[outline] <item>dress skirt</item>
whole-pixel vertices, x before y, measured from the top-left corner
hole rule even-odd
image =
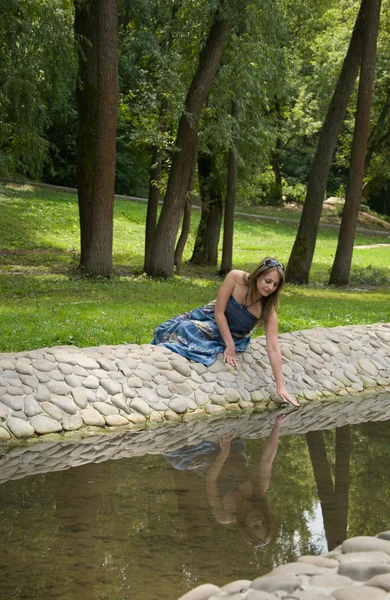
[[[207,305],[171,319],[158,326],[155,330],[152,344],[164,346],[191,360],[202,363],[208,366],[215,362],[218,353],[224,352],[225,346],[214,317],[215,300]],[[225,314],[235,345],[236,352],[242,352],[248,347],[251,333],[257,321],[256,317],[231,296],[226,308]]]

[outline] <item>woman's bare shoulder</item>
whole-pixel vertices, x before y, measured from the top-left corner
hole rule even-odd
[[[239,285],[241,285],[246,286],[248,281],[248,273],[244,271],[235,269],[229,272],[228,277],[229,277],[233,280]]]

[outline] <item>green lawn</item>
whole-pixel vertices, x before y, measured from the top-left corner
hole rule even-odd
[[[150,341],[154,327],[161,321],[213,299],[221,282],[215,268],[199,268],[184,262],[181,274],[170,280],[149,280],[142,273],[146,204],[117,200],[115,204],[114,239],[114,276],[110,281],[81,278],[77,272],[79,241],[77,198],[70,194],[8,185],[0,187],[0,351],[18,351],[62,344],[74,344],[81,347],[100,344],[145,343]],[[390,321],[390,246],[376,246],[390,243],[390,235],[357,235],[356,244],[370,247],[355,250],[352,273],[353,285],[347,289],[328,288],[326,284],[337,244],[337,231],[320,230],[309,286],[285,286],[280,312],[280,331],[321,327]],[[274,255],[287,262],[295,237],[297,225],[237,217],[234,242],[234,267],[251,271],[264,255]],[[185,262],[191,255],[200,211],[194,211],[191,234],[184,256]]]

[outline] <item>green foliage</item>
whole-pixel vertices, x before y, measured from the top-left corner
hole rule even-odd
[[[3,0],[0,10],[0,80],[2,84],[0,91],[0,174],[6,175],[15,171],[34,177],[40,176],[42,167],[48,156],[49,144],[45,136],[45,132],[50,122],[49,111],[53,106],[62,105],[69,79],[74,78],[72,11],[72,0]]]
[[[43,190],[36,191],[28,186],[8,185],[0,189],[0,235],[2,242],[0,276],[0,308],[1,320],[0,351],[17,351],[65,343],[81,347],[102,344],[117,344],[123,342],[148,343],[152,337],[153,329],[162,321],[210,301],[216,296],[221,280],[214,268],[200,268],[189,263],[200,212],[194,211],[190,238],[185,250],[181,276],[168,280],[151,280],[142,275],[146,203],[115,201],[113,258],[115,274],[111,280],[93,280],[84,278],[78,273],[79,231],[77,200],[74,195]],[[369,281],[377,286],[361,293],[362,283],[343,291],[324,287],[337,242],[337,231],[324,230],[319,233],[312,273],[315,284],[308,286],[287,286],[283,293],[280,314],[280,331],[389,321],[390,287],[381,287],[382,281]],[[272,253],[286,263],[295,237],[296,225],[236,217],[233,267],[252,271],[263,257]],[[390,247],[375,247],[378,237],[358,235],[358,243],[370,246],[354,253],[353,270],[366,269],[370,265],[390,277]]]
[[[371,264],[365,267],[357,268],[352,269],[351,274],[351,284],[354,285],[362,284],[366,286],[385,286],[390,284],[390,277],[387,271],[383,268],[376,267]]]

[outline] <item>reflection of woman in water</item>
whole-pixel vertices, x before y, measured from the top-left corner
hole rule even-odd
[[[245,538],[254,545],[262,547],[267,544],[271,536],[271,519],[266,495],[270,483],[273,461],[277,451],[281,423],[288,415],[284,414],[276,417],[274,426],[262,452],[259,465],[254,474],[248,466],[245,451],[245,444],[240,440],[234,440],[230,437],[225,438],[220,441],[218,446],[209,442],[204,442],[196,446],[181,449],[164,455],[171,465],[180,470],[192,470],[205,477],[207,497],[215,519],[222,524],[237,523]]]

